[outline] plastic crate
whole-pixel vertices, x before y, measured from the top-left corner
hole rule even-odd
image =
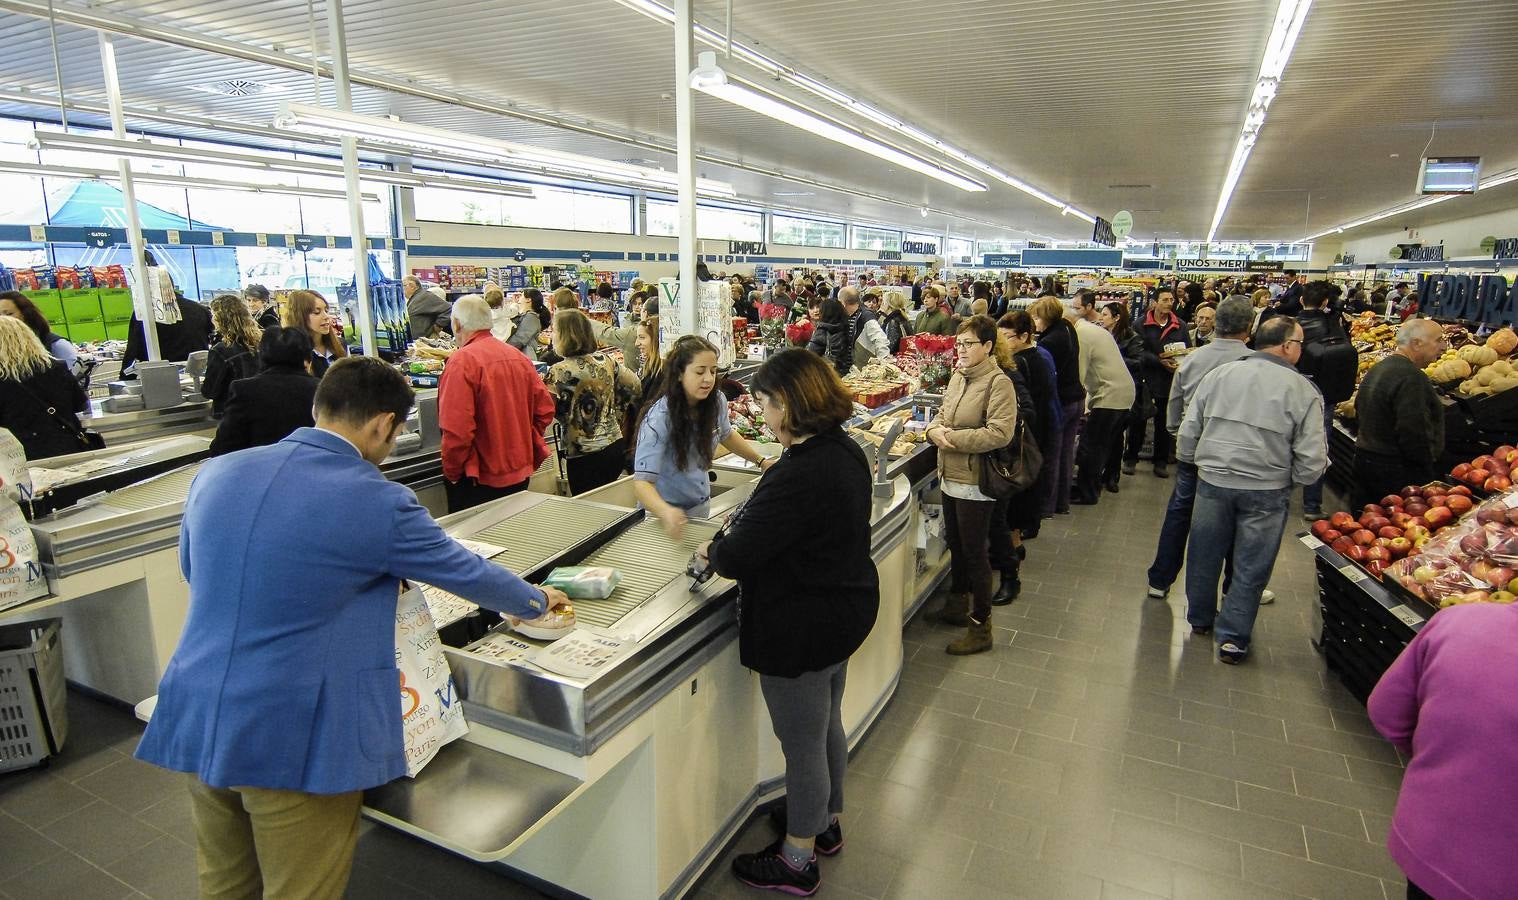
[[[62,749],[67,735],[66,692],[63,657],[60,639],[61,619],[54,619],[0,626],[0,773],[39,765]]]

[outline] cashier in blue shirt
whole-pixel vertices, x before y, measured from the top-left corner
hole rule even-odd
[[[373,357],[346,357],[332,365],[314,395],[315,428],[299,428],[279,443],[230,453],[204,462],[187,495],[180,540],[180,564],[191,598],[182,637],[161,681],[156,708],[136,754],[141,760],[193,775],[188,781],[197,833],[201,897],[342,898],[353,858],[363,790],[407,774],[401,718],[403,681],[396,665],[395,620],[401,579],[425,582],[510,615],[533,619],[567,602],[559,591],[532,586],[503,568],[487,562],[446,535],[407,487],[388,481],[376,466],[389,455],[415,398],[396,369]]]
[[[730,426],[725,395],[715,389],[718,381],[717,348],[703,338],[687,334],[676,341],[663,362],[665,394],[649,407],[639,426],[634,461],[634,493],[640,504],[657,517],[672,540],[680,541],[688,514],[704,518],[711,495],[709,468],[717,446],[765,469],[775,461],[765,457]]]

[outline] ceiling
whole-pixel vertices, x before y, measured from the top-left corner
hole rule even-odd
[[[733,36],[769,56],[894,115],[1096,215],[1133,211],[1136,238],[1196,238],[1206,233],[1264,48],[1276,4],[1257,0],[1064,0],[939,0],[926,18],[921,0],[733,0]],[[1293,239],[1411,199],[1420,154],[1481,155],[1488,173],[1518,165],[1518,15],[1493,16],[1493,3],[1470,0],[1317,0],[1309,14],[1277,98],[1216,239]],[[613,1],[350,0],[344,5],[356,111],[621,160],[644,160],[673,169],[673,35],[671,27]],[[1089,237],[1087,224],[993,179],[986,192],[968,193],[698,93],[696,136],[703,175],[731,181],[744,199],[981,238]],[[130,37],[117,41],[123,93],[128,107],[264,129],[281,99],[312,100],[312,30],[321,60],[330,55],[323,3],[298,0],[56,0],[64,23],[97,13],[235,43],[229,49],[258,62]],[[0,84],[55,97],[57,89],[44,0],[0,0]],[[76,23],[56,30],[67,99],[104,103],[96,33]],[[1409,214],[1409,225],[1518,206],[1518,183]],[[252,97],[228,97],[195,88],[226,79],[250,79],[280,90]],[[771,80],[766,87],[827,111],[868,134],[881,128]],[[723,30],[726,0],[695,0],[698,22]],[[0,115],[36,112],[36,103],[0,101]],[[737,62],[723,62],[729,70],[760,82],[766,76]],[[158,130],[208,137],[206,129],[158,126]],[[894,141],[944,163],[934,152],[896,136]],[[465,106],[415,94],[448,95]],[[741,162],[765,174],[715,161]]]

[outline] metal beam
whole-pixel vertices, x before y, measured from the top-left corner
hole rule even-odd
[[[117,163],[127,222],[127,227],[134,277],[133,306],[143,332],[147,360],[154,361],[162,359],[156,328],[156,323],[146,261],[146,247],[141,226],[130,162],[127,157],[119,157]],[[108,98],[114,136],[119,139],[125,138],[123,109],[112,36],[101,31],[98,36],[103,72]]]
[[[679,303],[677,307],[679,331],[681,335],[697,333],[696,226],[696,158],[694,140],[694,92],[690,84],[690,75],[694,62],[694,49],[692,0],[675,0],[676,21],[674,30],[677,166]]]
[[[355,323],[365,356],[377,356],[377,344],[373,320],[368,273],[368,249],[361,194],[356,138],[349,136],[342,139],[343,167],[349,210],[354,260],[356,295]],[[347,66],[347,50],[341,0],[327,0],[328,30],[332,48],[336,104],[341,111],[352,111],[351,88]]]

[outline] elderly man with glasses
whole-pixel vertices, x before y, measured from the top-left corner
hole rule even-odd
[[[1409,484],[1423,484],[1433,479],[1444,448],[1444,411],[1429,378],[1421,371],[1449,347],[1441,326],[1427,319],[1411,319],[1399,327],[1396,351],[1372,367],[1363,380],[1355,401],[1358,428],[1355,455],[1357,489],[1354,509],[1375,502]]]

